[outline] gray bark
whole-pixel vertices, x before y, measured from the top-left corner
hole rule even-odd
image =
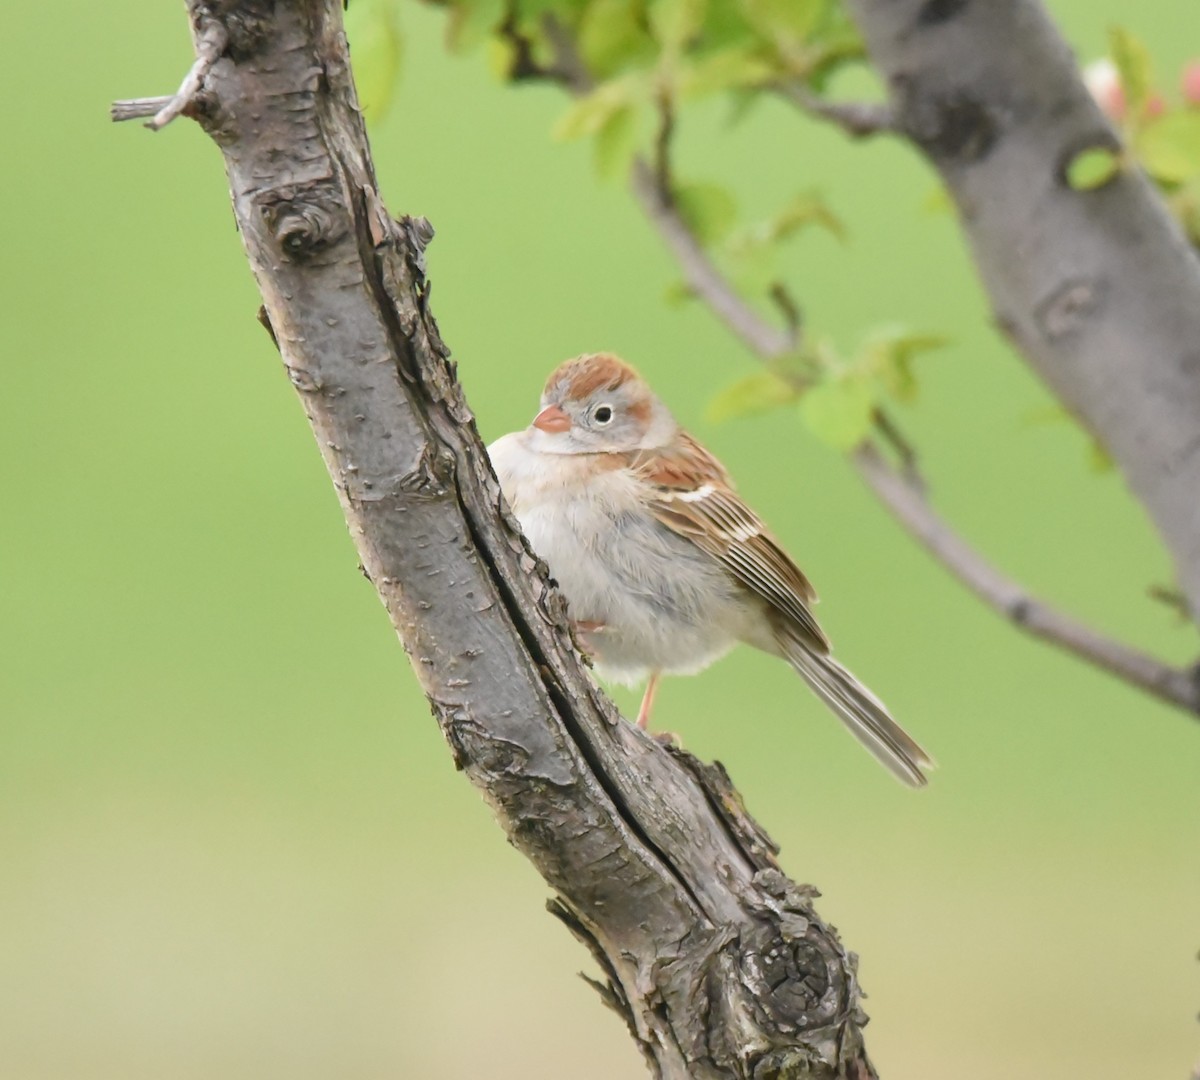
[[[460,769],[487,798],[505,830],[558,894],[550,907],[592,951],[605,974],[601,996],[623,1016],[655,1075],[667,1078],[874,1078],[863,1045],[854,958],[812,908],[813,890],[792,883],[779,871],[771,842],[744,811],[723,770],[664,747],[622,721],[597,689],[572,646],[562,602],[506,511],[432,314],[422,254],[430,233],[425,221],[389,218],[379,196],[350,75],[339,0],[188,0],[194,35],[206,60],[193,72],[194,98],[125,104],[121,116],[189,114],[200,122],[224,154],[236,221],[263,298],[264,315],[311,424],[362,560],[406,648]]]
[[[1200,263],[1144,174],[1130,165],[1097,191],[1075,191],[1065,182],[1066,165],[1085,147],[1118,147],[1118,139],[1080,81],[1074,58],[1038,0],[847,0],[865,35],[871,57],[887,80],[895,124],[926,152],[956,203],[997,323],[1053,391],[1103,444],[1159,530],[1194,618],[1200,621]]]

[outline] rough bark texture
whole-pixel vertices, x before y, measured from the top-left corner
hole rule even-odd
[[[1104,444],[1157,527],[1171,555],[1194,619],[1200,620],[1200,262],[1142,173],[1130,166],[1096,191],[1074,191],[1065,180],[1066,165],[1086,147],[1118,147],[1118,139],[1080,81],[1074,58],[1038,0],[848,0],[875,62],[887,80],[895,122],[930,158],[955,200],[997,322],[1054,392]]]
[[[723,770],[659,745],[620,719],[577,660],[560,601],[508,516],[430,310],[422,253],[431,232],[422,220],[388,218],[379,197],[349,70],[339,0],[189,0],[195,39],[224,44],[185,112],[199,120],[224,154],[236,218],[274,336],[314,431],[363,562],[396,627],[459,766],[488,799],[509,836],[559,894],[551,909],[591,948],[607,977],[601,994],[622,1015],[656,1076],[670,1078],[874,1077],[863,1047],[854,958],[811,908],[812,890],[792,883],[777,869],[772,843],[745,813]]]

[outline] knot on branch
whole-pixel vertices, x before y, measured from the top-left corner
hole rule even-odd
[[[917,18],[917,27],[926,27],[940,24],[950,20],[961,13],[967,7],[967,0],[926,0],[919,12]]]
[[[329,247],[347,234],[348,226],[340,192],[327,180],[279,188],[259,196],[258,201],[268,228],[284,253],[293,260],[303,260]]]
[[[207,3],[193,0],[189,5],[194,21],[205,17],[220,21],[228,35],[228,51],[236,58],[243,58],[256,54],[268,42],[276,17],[274,12],[275,0],[213,0]]]
[[[858,1010],[854,955],[844,952],[834,931],[820,922],[810,903],[817,892],[810,887],[794,884],[775,868],[758,872],[753,880],[762,892],[752,905],[760,919],[741,935],[735,946],[736,977],[746,992],[745,1007],[758,1029],[796,1037],[802,1046],[775,1047],[755,1066],[754,1077],[812,1076],[814,1061],[836,1066],[845,1050],[846,1026],[864,1024],[867,1017]]]
[[[839,996],[833,988],[828,960],[817,943],[805,937],[792,938],[790,934],[778,932],[778,928],[762,925],[748,941],[745,937],[739,963],[741,977],[755,1004],[778,1030],[796,1033],[824,1026],[837,1018]]]
[[[935,161],[969,164],[983,160],[994,147],[1000,135],[1000,127],[995,115],[984,103],[964,91],[938,92],[925,89],[910,77],[902,76],[895,79],[899,118],[902,128]]]
[[[1081,329],[1103,306],[1107,292],[1105,279],[1077,277],[1063,282],[1039,303],[1035,311],[1036,323],[1048,340],[1057,341],[1069,336]]]

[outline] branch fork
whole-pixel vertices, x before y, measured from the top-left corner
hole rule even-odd
[[[202,88],[205,79],[215,63],[224,53],[229,41],[229,35],[223,23],[210,19],[205,22],[195,39],[196,57],[175,95],[122,100],[112,104],[111,119],[115,122],[151,117],[144,126],[153,131],[160,130],[179,116],[187,114]]]

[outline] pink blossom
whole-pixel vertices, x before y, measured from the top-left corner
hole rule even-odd
[[[1200,60],[1193,60],[1184,65],[1181,76],[1181,90],[1185,103],[1192,106],[1200,106]]]
[[[1084,83],[1100,108],[1110,119],[1119,120],[1124,117],[1127,107],[1126,99],[1117,68],[1109,58],[1102,58],[1088,64],[1083,70]]]

